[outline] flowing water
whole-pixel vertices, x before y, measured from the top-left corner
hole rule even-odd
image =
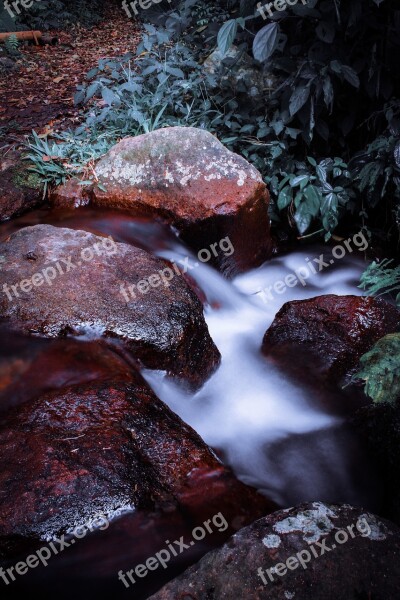
[[[38,223],[45,223],[111,235],[117,241],[130,243],[178,263],[189,256],[191,267],[189,275],[206,298],[205,314],[211,335],[222,356],[221,367],[195,395],[165,377],[164,373],[146,370],[142,373],[158,396],[198,432],[201,436],[233,469],[240,479],[256,487],[283,507],[309,500],[346,502],[374,509],[376,481],[372,481],[365,452],[345,423],[340,397],[323,404],[310,389],[292,381],[260,353],[262,337],[284,302],[326,294],[360,294],[357,284],[364,265],[361,255],[351,251],[320,272],[313,274],[304,285],[300,283],[281,294],[268,295],[264,290],[287,275],[308,264],[311,260],[330,249],[313,246],[271,260],[260,267],[228,281],[207,264],[203,264],[162,225],[144,220],[134,220],[123,214],[82,209],[74,212],[37,211],[0,227],[0,239],[4,238],[17,228]],[[314,366],[310,363],[310,383]],[[162,293],[159,288],[150,293]]]

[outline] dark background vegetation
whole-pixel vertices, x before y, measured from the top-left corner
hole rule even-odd
[[[395,0],[310,0],[306,6],[298,4],[266,21],[259,15],[252,0],[208,2],[197,0],[169,3],[164,0],[152,9],[141,12],[145,37],[136,57],[130,55],[100,63],[99,68],[91,71],[76,93],[76,102],[85,106],[84,126],[57,139],[59,160],[53,173],[39,158],[50,150],[33,141],[33,151],[38,169],[49,184],[59,183],[72,174],[63,167],[63,159],[72,157],[78,166],[100,155],[123,136],[141,133],[163,126],[179,124],[203,127],[213,132],[233,150],[245,155],[262,173],[272,194],[271,215],[276,233],[281,238],[323,236],[327,241],[332,235],[363,227],[368,234],[377,254],[397,255],[400,225],[400,106],[398,61],[400,40],[400,8]],[[95,25],[108,5],[97,0],[43,0],[24,13],[20,26],[48,29],[67,26],[78,21],[87,26]],[[102,99],[107,105],[100,108],[95,99]]]

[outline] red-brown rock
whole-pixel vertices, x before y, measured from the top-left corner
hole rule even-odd
[[[0,338],[2,342],[0,349],[0,414],[11,407],[27,402],[44,393],[72,385],[94,381],[129,378],[134,362],[120,344],[107,341],[78,341],[74,339],[53,340],[22,335],[3,325],[0,329]]]
[[[0,221],[4,221],[19,215],[39,205],[43,200],[43,186],[36,174],[28,170],[29,163],[25,162],[19,152],[10,152],[3,158],[0,157]]]
[[[133,356],[149,368],[165,370],[195,386],[201,385],[218,365],[220,356],[210,337],[200,301],[181,276],[165,261],[154,257],[142,250],[85,232],[38,224],[16,232],[0,245],[0,253],[4,258],[0,272],[0,315],[13,326],[26,333],[33,333],[53,338],[69,335],[118,339],[124,342]],[[127,289],[133,284],[132,292]],[[151,276],[154,285],[149,283]]]
[[[76,208],[88,205],[90,202],[91,187],[80,185],[80,179],[72,178],[67,180],[64,184],[59,186],[50,192],[51,203],[57,207],[63,207]]]
[[[132,372],[130,377],[116,382],[96,381],[51,392],[9,410],[3,419],[0,428],[0,544],[1,555],[10,555],[37,542],[51,539],[90,522],[97,513],[111,519],[121,511],[165,509],[178,506],[200,518],[204,512],[225,510],[226,518],[236,522],[236,527],[268,510],[271,505],[254,491],[238,481],[219,461],[197,434],[156,397],[140,376]]]
[[[94,185],[92,192],[92,203],[97,206],[127,210],[134,216],[148,216],[157,217],[177,228],[182,238],[195,250],[208,249],[213,244],[228,236],[235,250],[231,256],[220,254],[212,257],[212,262],[229,275],[256,266],[271,255],[272,245],[269,230],[268,206],[269,196],[260,173],[243,158],[227,150],[214,136],[202,129],[178,127],[171,127],[132,138],[125,138],[110,150],[98,163],[95,170],[99,185]],[[82,203],[73,189],[64,188],[53,194],[52,201],[55,206],[73,207]]]
[[[395,525],[362,510],[345,505],[335,506],[314,502],[274,513],[235,534],[222,548],[209,553],[197,564],[187,570],[184,574],[162,588],[151,600],[283,600],[323,600],[330,599],[357,600],[362,599],[385,600],[398,597],[398,583],[400,575],[400,529]],[[267,570],[276,568],[268,575]]]
[[[287,302],[277,314],[274,321],[265,334],[262,346],[262,352],[294,376],[312,381],[318,379],[340,386],[350,378],[358,367],[360,357],[372,347],[378,339],[399,329],[400,325],[400,312],[393,306],[382,300],[368,297],[326,295],[306,300]]]

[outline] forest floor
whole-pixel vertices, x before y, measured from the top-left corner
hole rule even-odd
[[[141,32],[140,25],[125,16],[120,9],[113,8],[100,24],[89,29],[76,26],[67,31],[49,31],[51,35],[58,38],[58,44],[54,46],[48,45],[44,46],[26,45],[20,46],[21,54],[17,59],[14,67],[0,77],[0,154],[20,147],[25,137],[34,129],[41,137],[76,126],[79,122],[80,108],[75,106],[73,98],[77,85],[83,81],[87,72],[97,65],[99,58],[112,57],[135,51],[140,40]]]

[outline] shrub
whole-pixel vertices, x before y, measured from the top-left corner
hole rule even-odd
[[[228,147],[244,156],[261,171],[272,193],[271,216],[276,226],[288,228],[301,236],[323,234],[328,240],[337,227],[369,227],[376,234],[396,242],[400,220],[400,101],[396,95],[399,81],[395,63],[400,39],[398,35],[400,14],[391,0],[354,0],[350,3],[310,0],[307,6],[300,4],[276,15],[268,25],[256,12],[252,2],[222,2],[212,5],[200,0],[179,1],[167,12],[160,5],[151,11],[143,11],[143,18],[148,19],[137,56],[101,61],[98,68],[91,71],[76,93],[76,102],[87,105],[85,121],[75,134],[91,139],[99,134],[110,145],[125,135],[134,135],[168,125],[196,125],[215,133]],[[204,62],[217,46],[221,57],[213,73],[204,67]]]

